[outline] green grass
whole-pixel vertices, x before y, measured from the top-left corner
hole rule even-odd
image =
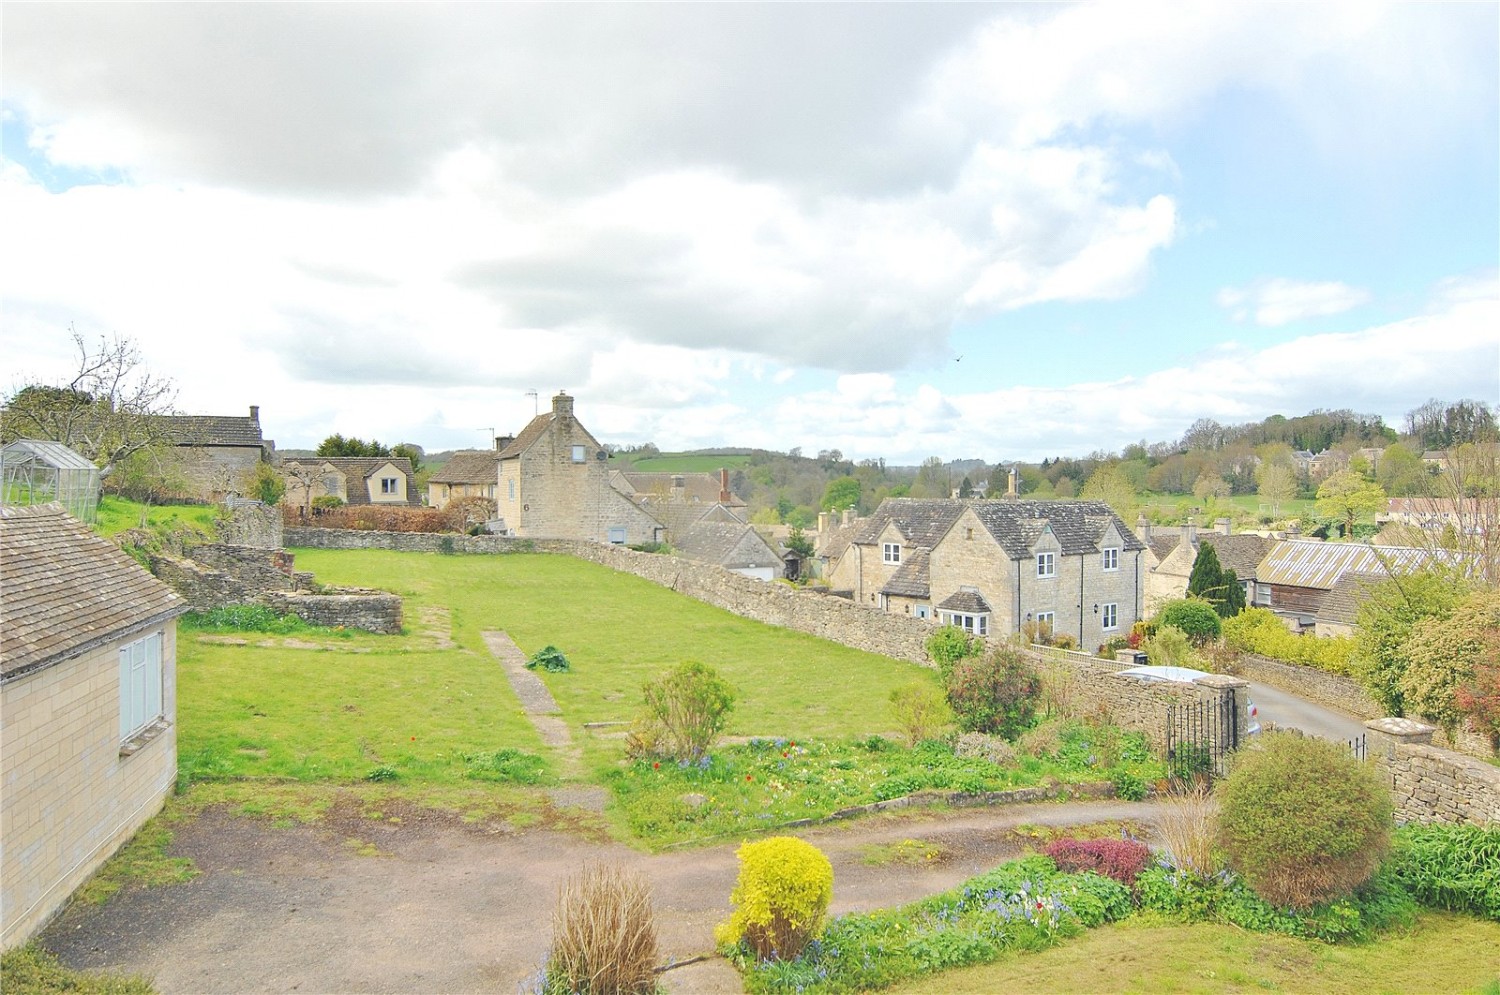
[[[720,468],[734,469],[748,466],[753,458],[748,455],[707,455],[685,454],[663,454],[659,456],[629,461],[635,471],[645,472],[708,473],[716,473]]]
[[[1204,503],[1192,495],[1170,494],[1146,494],[1139,499],[1143,508],[1156,508],[1174,517],[1182,507],[1203,507]],[[1254,517],[1272,514],[1270,504],[1257,495],[1250,494],[1218,499],[1214,502],[1217,507],[1227,505]],[[1304,518],[1315,515],[1315,501],[1311,499],[1294,499],[1280,502],[1275,516],[1277,520]],[[1211,527],[1212,523],[1199,520],[1198,525]]]
[[[5,995],[59,995],[66,992],[75,995],[152,995],[156,990],[146,978],[98,972],[75,971],[62,966],[54,955],[34,943],[5,953],[0,959],[0,976]]]
[[[212,536],[218,507],[210,505],[144,505],[115,495],[106,495],[101,498],[94,528],[101,535],[112,536],[128,529],[141,527],[144,512],[147,527],[155,530],[170,531],[186,528]]]
[[[1043,952],[1010,956],[990,965],[937,973],[896,986],[891,992],[918,995],[958,992],[1058,992],[1131,993],[1184,992],[1221,993],[1265,991],[1361,995],[1384,992],[1494,992],[1500,984],[1500,925],[1449,913],[1422,912],[1412,928],[1385,934],[1376,944],[1339,946],[1211,924],[1175,925],[1145,914],[1096,930]]]
[[[92,905],[101,905],[126,885],[153,887],[185,882],[197,876],[198,872],[190,859],[169,856],[167,850],[173,838],[172,826],[177,822],[179,809],[172,807],[169,811],[147,823],[113,858],[81,887],[76,896],[78,901]]]

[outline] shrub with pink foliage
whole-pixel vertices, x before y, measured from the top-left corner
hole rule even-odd
[[[1061,871],[1072,873],[1091,871],[1132,887],[1137,877],[1151,862],[1151,851],[1147,845],[1134,839],[1095,839],[1083,840],[1064,838],[1051,842],[1044,851]]]

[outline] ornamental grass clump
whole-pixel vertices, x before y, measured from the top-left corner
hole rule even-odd
[[[1217,845],[1219,810],[1218,803],[1207,789],[1201,788],[1181,794],[1169,794],[1164,797],[1156,820],[1159,833],[1175,867],[1203,879],[1211,878],[1223,870],[1223,859]]]
[[[657,937],[648,885],[641,875],[612,864],[586,864],[582,871],[564,881],[553,917],[553,937],[543,989],[549,995],[645,995],[656,991],[655,965],[658,955]]]
[[[737,852],[741,868],[731,899],[734,909],[729,919],[715,929],[716,940],[724,947],[746,946],[758,961],[795,959],[823,929],[832,895],[833,869],[827,857],[814,846],[794,837],[775,837],[742,845]]]
[[[1369,765],[1356,759],[1345,744],[1285,733],[1264,734],[1255,748],[1240,751],[1233,769],[1218,790],[1221,807],[1219,838],[1230,867],[1241,875],[1256,894],[1274,905],[1301,909],[1346,896],[1372,877],[1390,846],[1393,805],[1390,794]]]

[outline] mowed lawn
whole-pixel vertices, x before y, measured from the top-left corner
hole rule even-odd
[[[687,659],[714,666],[738,691],[729,734],[829,738],[890,730],[889,691],[914,680],[937,681],[927,669],[740,618],[645,581],[572,558],[539,554],[449,556],[381,551],[297,550],[297,568],[313,571],[321,583],[382,588],[404,595],[407,635],[297,638],[320,649],[288,648],[286,639],[248,634],[250,645],[224,645],[184,631],[180,646],[180,747],[187,767],[222,765],[216,773],[346,782],[368,777],[376,767],[393,766],[404,781],[457,782],[473,777],[476,755],[507,748],[547,755],[480,633],[503,629],[528,655],[549,644],[561,649],[574,667],[570,673],[543,674],[577,740],[600,759],[620,752],[621,743],[588,734],[584,723],[629,721],[639,710],[643,682]],[[457,645],[439,649],[443,636]]]

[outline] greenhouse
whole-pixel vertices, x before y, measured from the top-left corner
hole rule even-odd
[[[100,470],[92,463],[68,447],[58,442],[22,439],[6,444],[0,452],[0,502],[10,505],[32,505],[58,502],[74,517],[89,524],[95,521],[101,488]]]

